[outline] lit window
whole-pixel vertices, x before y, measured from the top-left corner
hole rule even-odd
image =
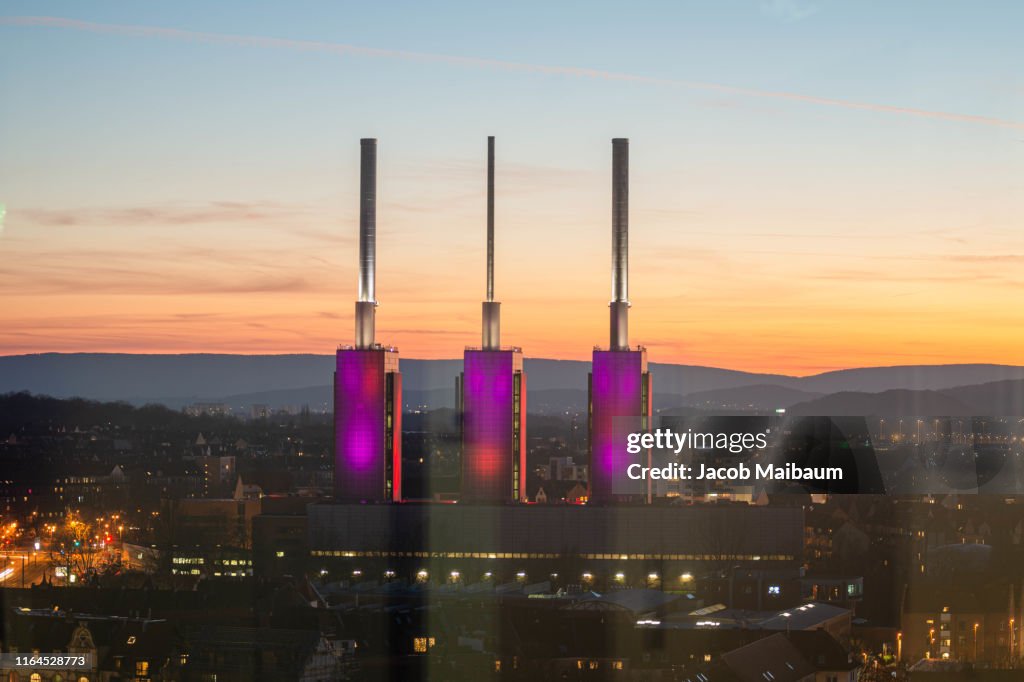
[[[415,653],[427,653],[427,638],[423,637],[418,637],[413,639],[413,649]]]
[[[148,676],[149,665],[148,661],[142,660],[136,662],[135,671],[136,677],[144,677]]]

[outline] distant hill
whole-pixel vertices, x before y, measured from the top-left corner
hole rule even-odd
[[[1007,380],[967,386],[960,386],[944,390],[941,392],[969,406],[973,411],[973,415],[999,416],[1024,415],[1024,380]]]
[[[787,409],[787,414],[799,416],[930,415],[940,416],[967,415],[975,414],[971,408],[953,397],[938,391],[915,391],[903,389],[896,389],[875,393],[844,391],[793,405]]]
[[[874,393],[850,391],[839,392],[795,404],[786,409],[789,414],[804,415],[853,416],[869,415],[988,416],[1024,416],[1024,380],[1006,380],[937,390],[914,390],[898,389]]]
[[[48,353],[31,355],[0,356],[0,393],[26,390],[33,393],[61,397],[83,397],[100,400],[123,400],[138,404],[155,401],[177,408],[194,402],[263,403],[274,405],[315,405],[331,400],[330,385],[335,359],[330,355],[240,355],[212,354],[154,355],[82,353],[78,354]],[[761,375],[722,369],[652,363],[651,368],[656,377],[656,392],[672,393],[733,387],[759,382]],[[455,378],[462,369],[462,360],[401,359],[404,393],[433,392],[427,401],[453,407]],[[542,391],[582,391],[585,399],[589,362],[527,358],[524,362],[529,395]]]
[[[710,367],[651,363],[656,408],[750,409],[765,410],[783,407],[823,414],[874,414],[880,409],[909,409],[904,414],[951,414],[958,409],[980,414],[1024,414],[1024,367],[977,364],[864,368],[843,370],[805,377],[750,373]],[[81,397],[96,400],[123,400],[133,404],[160,403],[176,409],[193,402],[224,402],[237,407],[263,403],[273,407],[309,405],[314,410],[330,408],[332,400],[331,380],[335,361],[332,355],[239,355],[213,354],[153,355],[83,353],[79,354],[47,354],[0,356],[0,393],[24,391],[57,397]],[[543,413],[585,409],[589,362],[527,358],[528,410]],[[455,378],[462,369],[462,359],[436,360],[402,359],[404,404],[410,409],[422,406],[429,409],[454,407]]]
[[[879,392],[892,389],[935,390],[1007,380],[1024,379],[1024,367],[992,364],[953,364],[946,365],[896,366],[839,370],[802,378],[796,387],[805,390],[825,394],[843,391]]]
[[[752,410],[773,410],[779,408],[787,408],[794,404],[820,398],[821,394],[774,384],[758,384],[741,387],[692,392],[683,396],[671,396],[677,400],[673,405],[684,407],[698,407],[707,410],[721,409]]]

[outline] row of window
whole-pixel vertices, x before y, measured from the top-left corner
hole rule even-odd
[[[445,558],[468,559],[552,559],[577,558],[595,560],[656,560],[679,561],[715,561],[719,560],[740,561],[790,561],[794,559],[794,555],[782,554],[752,555],[748,554],[670,554],[648,553],[641,554],[585,553],[575,554],[507,552],[490,553],[476,552],[424,552],[312,550],[311,557],[345,557],[349,558],[366,557],[387,558],[391,557],[406,558]]]

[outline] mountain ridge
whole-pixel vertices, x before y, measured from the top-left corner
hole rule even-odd
[[[99,400],[122,400],[137,404],[162,403],[177,407],[194,402],[209,402],[328,405],[334,355],[302,354],[245,355],[210,353],[174,354],[80,353],[42,353],[0,356],[0,393],[24,391],[57,397],[80,397]],[[947,397],[967,407],[1014,405],[1013,409],[1024,413],[1024,367],[994,364],[912,365],[843,369],[804,377],[749,372],[694,365],[651,363],[656,403],[662,407],[688,406],[706,402],[749,404],[754,410],[812,402],[840,392],[873,394],[891,390],[954,391]],[[528,403],[557,405],[566,399],[575,406],[585,394],[590,363],[584,361],[526,358]],[[424,404],[427,408],[453,406],[455,377],[463,369],[461,359],[424,360],[403,358],[401,365],[407,405]]]

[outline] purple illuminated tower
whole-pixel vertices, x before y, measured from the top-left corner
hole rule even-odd
[[[646,349],[639,347],[631,351],[628,342],[628,185],[628,138],[612,139],[613,151],[612,195],[612,298],[610,304],[610,344],[608,350],[594,349],[589,386],[589,502],[601,504],[617,500],[632,501],[643,499],[647,490],[613,490],[613,480],[626,481],[625,471],[631,460],[625,450],[627,433],[648,429],[652,410],[651,376],[648,371]]]
[[[526,421],[525,398],[526,381],[520,348],[500,348],[500,303],[494,300],[494,137],[488,137],[487,210],[487,275],[486,298],[482,305],[482,348],[466,348],[459,392],[462,411],[463,443],[461,499],[481,503],[505,503],[525,500],[525,455]]]
[[[375,306],[376,172],[376,139],[361,139],[359,258],[359,297],[355,307],[355,345],[338,347],[334,385],[335,456],[334,493],[337,500],[376,502],[401,500],[401,379],[397,349],[376,343],[374,329]]]

